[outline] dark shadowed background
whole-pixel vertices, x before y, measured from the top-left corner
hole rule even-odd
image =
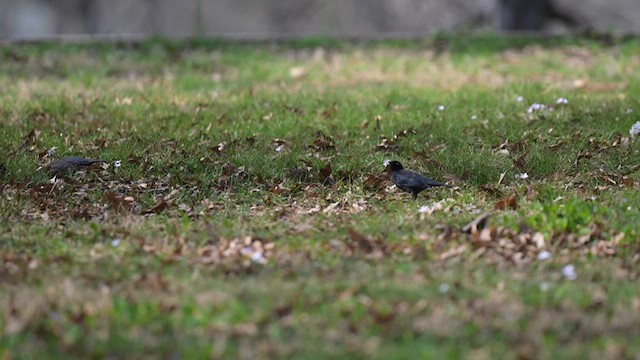
[[[386,37],[419,37],[439,31],[490,29],[525,31],[539,31],[552,34],[566,33],[576,30],[592,30],[617,34],[640,33],[640,0],[358,0],[41,0],[0,0],[0,39],[28,39],[64,36],[91,35],[125,37],[145,37],[151,35],[159,35],[171,37],[212,36],[235,38],[281,38],[323,35],[341,37],[371,38]]]

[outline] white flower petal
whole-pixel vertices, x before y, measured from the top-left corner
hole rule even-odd
[[[551,253],[548,251],[544,250],[540,252],[537,257],[539,259],[537,260],[543,261],[547,260],[551,258]]]
[[[640,135],[640,121],[639,121],[632,125],[632,126],[630,129],[630,134],[631,138],[635,138],[636,136]]]
[[[534,103],[529,107],[527,111],[528,113],[532,113],[535,111],[541,111],[546,109],[546,107],[544,104]]]
[[[427,205],[423,206],[421,206],[418,210],[419,213],[425,213],[430,211],[431,209],[431,207]]]
[[[577,277],[577,275],[575,271],[575,267],[572,265],[565,265],[562,270],[562,274],[566,279],[571,280],[575,280]]]

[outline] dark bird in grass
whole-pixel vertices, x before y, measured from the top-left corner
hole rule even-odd
[[[388,172],[389,170],[391,174],[391,180],[397,187],[406,192],[412,193],[414,201],[420,192],[428,188],[441,186],[450,187],[449,185],[432,180],[412,171],[404,169],[403,165],[399,162],[394,160],[385,160],[383,164]]]
[[[66,157],[59,159],[55,160],[44,167],[45,171],[53,175],[61,174],[66,173],[70,173],[79,169],[88,167],[96,163],[101,163],[106,161],[98,159],[88,159],[80,157]]]

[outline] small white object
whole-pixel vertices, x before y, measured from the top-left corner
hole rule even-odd
[[[633,109],[629,108],[626,110],[626,114],[629,114],[633,112]]]
[[[556,104],[568,104],[568,99],[561,97],[556,100]]]
[[[537,257],[539,259],[537,260],[544,261],[550,259],[552,255],[551,254],[549,251],[544,250],[540,252]]]
[[[575,267],[572,265],[565,265],[562,270],[562,274],[566,279],[571,280],[575,280],[577,277],[577,275],[575,271]]]
[[[264,264],[268,261],[266,259],[261,252],[253,252],[250,257],[252,261],[262,264]]]
[[[275,151],[279,153],[280,152],[284,149],[284,145],[278,145],[275,149]]]
[[[516,177],[517,179],[524,180],[528,178],[529,177],[528,173],[524,172],[526,173],[521,173],[516,175]]]
[[[114,167],[117,168],[121,167],[121,160],[118,160],[114,162]]]
[[[450,289],[450,285],[447,283],[443,283],[439,285],[439,292],[445,294],[443,293],[447,293]]]
[[[639,121],[634,124],[631,127],[629,132],[632,139],[633,139],[637,136],[640,135],[640,121]]]
[[[477,114],[476,116],[475,114],[471,116],[471,120],[476,120],[477,118]]]
[[[263,264],[267,262],[266,258],[263,256],[262,252],[254,250],[252,247],[246,246],[248,247],[241,248],[240,253],[255,262]]]
[[[387,159],[386,158],[383,162],[383,166],[386,167],[390,164],[391,161]]]
[[[548,282],[544,281],[539,284],[539,287],[540,291],[545,292],[546,292],[551,289],[551,284]]]
[[[119,245],[121,241],[121,240],[116,238],[111,241],[111,245],[114,247],[120,246]]]
[[[439,111],[443,111],[445,110],[445,106],[443,105],[439,105],[438,108]]]
[[[535,111],[541,111],[546,109],[546,107],[544,104],[534,103],[529,107],[527,111],[528,113],[532,113]]]
[[[421,206],[418,210],[419,213],[425,213],[431,211],[431,207],[427,205],[423,205],[425,206]]]
[[[517,96],[516,99],[517,102],[522,102],[524,101],[524,97],[522,96]]]

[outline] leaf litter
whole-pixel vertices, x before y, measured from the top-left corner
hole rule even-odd
[[[270,142],[254,134],[241,141],[251,146],[265,141],[273,157],[288,153],[298,146],[309,149],[314,156],[313,161],[302,160],[281,178],[262,179],[255,170],[232,160],[239,140],[201,141],[209,151],[200,158],[200,163],[217,171],[209,183],[189,178],[188,166],[177,172],[175,165],[150,161],[146,151],[129,155],[122,168],[135,164],[143,172],[139,179],[132,179],[111,168],[97,168],[35,184],[8,182],[2,185],[2,195],[23,201],[20,212],[12,215],[28,222],[43,220],[63,225],[68,219],[91,219],[107,223],[139,216],[152,217],[162,212],[170,219],[185,217],[191,220],[211,213],[235,211],[233,201],[241,202],[244,189],[264,193],[264,201],[249,205],[248,218],[263,216],[286,224],[289,231],[300,234],[321,233],[327,228],[337,229],[338,236],[320,245],[346,256],[363,258],[375,263],[409,254],[428,253],[421,261],[438,263],[438,259],[461,262],[471,258],[518,268],[545,259],[563,263],[577,256],[613,257],[635,249],[624,241],[626,235],[595,223],[587,225],[588,233],[559,232],[544,234],[521,224],[515,227],[499,226],[504,213],[516,217],[528,210],[528,202],[546,195],[532,179],[540,179],[524,141],[513,143],[505,141],[494,150],[511,158],[509,167],[532,176],[516,185],[502,183],[509,168],[502,169],[499,182],[479,184],[472,178],[469,187],[479,185],[478,205],[456,204],[456,200],[430,200],[424,208],[398,202],[385,192],[386,174],[367,174],[341,170],[339,160],[331,155],[346,147],[339,135],[330,136],[321,131],[302,144],[277,138]],[[251,273],[268,266],[286,267],[287,262],[299,255],[307,260],[318,250],[305,247],[292,252],[282,241],[262,238],[256,235],[212,237],[204,244],[172,234],[161,239],[124,237],[114,245],[115,237],[109,237],[108,244],[120,250],[131,242],[145,254],[167,261],[184,261],[191,267],[213,267],[229,274]],[[474,295],[471,300],[457,302],[459,317],[450,316],[451,305],[414,303],[397,301],[387,305],[374,298],[357,294],[356,290],[343,292],[348,301],[354,298],[365,306],[365,312],[372,323],[392,329],[402,316],[410,316],[414,334],[428,333],[451,337],[466,321],[493,329],[509,316],[523,319],[522,303],[500,289],[492,290],[486,298]],[[576,175],[559,174],[556,179],[573,182],[580,193],[601,195],[616,189],[638,189],[633,167],[614,169],[595,168]],[[384,234],[369,234],[350,222],[350,215],[369,212],[368,216],[378,216],[387,203],[399,208],[402,226],[414,228],[393,242]],[[584,166],[610,152],[629,148],[629,138],[619,137],[610,142],[595,138],[570,159],[575,165]],[[8,253],[3,251],[2,273],[22,274],[43,267],[43,262],[26,254]],[[40,165],[57,156],[54,148],[43,149],[39,139],[40,131],[34,128],[17,148],[21,151],[32,152]],[[160,292],[171,292],[171,282],[161,272],[141,273],[135,284]],[[44,315],[25,309],[9,314],[6,330],[16,333],[27,327],[28,319]],[[250,324],[216,326],[212,332],[251,336],[261,333],[263,324]],[[378,147],[386,152],[404,150],[400,139],[417,133],[411,127],[388,138],[381,135]],[[579,334],[589,336],[590,327],[581,323],[579,314],[561,309],[553,317],[575,321]],[[328,124],[342,116],[337,103],[312,113]],[[81,145],[91,154],[117,142],[101,137]],[[165,147],[176,149],[171,160],[179,162],[189,154],[179,151],[180,141],[164,142]],[[572,141],[566,138],[550,141],[547,148],[565,151]],[[392,126],[391,122],[375,116],[375,132]],[[274,312],[284,319],[296,311],[289,305]],[[450,175],[451,179],[461,183],[468,181],[470,172],[466,168],[461,176]],[[261,116],[262,121],[274,121],[279,115],[267,109]],[[442,296],[455,296],[456,282],[449,282]],[[475,220],[461,230],[456,223],[473,214]],[[103,247],[92,249],[93,257],[102,258],[108,250]],[[286,110],[295,115],[304,114],[304,108],[287,106]],[[51,121],[52,115],[33,113],[39,121]],[[87,314],[82,310],[73,315],[79,324]],[[346,327],[351,334],[360,330],[356,322]],[[137,101],[118,97],[121,104],[136,105]],[[448,145],[439,143],[429,151],[443,151]],[[552,329],[558,321],[545,320],[542,325]],[[351,185],[362,186],[364,193],[348,190]],[[579,177],[597,180],[595,188]],[[188,135],[195,138],[202,135],[199,129]],[[445,163],[426,158],[439,168]],[[495,209],[475,217],[484,208],[491,208]],[[412,105],[394,105],[394,111]],[[543,115],[537,111],[535,121],[542,120]],[[163,308],[169,311],[174,305],[167,303]],[[565,278],[575,278],[567,269]],[[514,178],[510,172],[505,183]],[[295,79],[304,82],[304,75]],[[344,179],[356,179],[349,184]]]

